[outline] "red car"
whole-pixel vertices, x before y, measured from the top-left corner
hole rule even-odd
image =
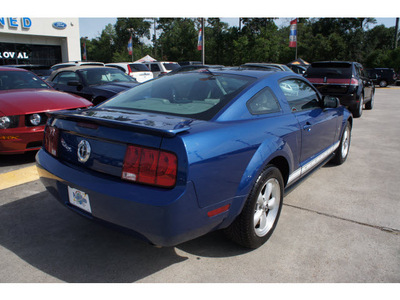
[[[0,154],[16,154],[39,149],[42,145],[44,128],[47,120],[47,112],[59,110],[91,107],[92,103],[78,96],[57,91],[33,73],[22,69],[2,67],[0,67]]]

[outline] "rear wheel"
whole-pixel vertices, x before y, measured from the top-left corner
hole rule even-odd
[[[281,173],[276,167],[269,165],[264,170],[255,183],[241,213],[229,227],[225,231],[228,237],[235,242],[247,248],[258,248],[267,241],[276,227],[280,214],[283,202],[283,189],[284,185]]]
[[[371,97],[371,100],[367,103],[365,105],[365,109],[370,110],[373,108],[374,102],[374,92]]]
[[[362,94],[361,93],[359,100],[359,102],[356,108],[352,112],[354,117],[357,118],[361,117],[363,110],[364,95]]]
[[[379,82],[379,86],[382,87],[386,87],[388,85],[387,82],[388,81],[382,80]]]
[[[350,147],[351,139],[351,126],[349,122],[347,122],[346,126],[342,135],[342,137],[338,148],[336,151],[335,155],[332,160],[332,162],[338,165],[339,165],[343,164],[346,160],[347,159]]]

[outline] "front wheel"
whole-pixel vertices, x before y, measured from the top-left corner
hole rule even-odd
[[[283,204],[284,183],[280,170],[270,164],[264,170],[255,183],[251,191],[240,215],[235,220],[225,231],[228,238],[241,245],[248,248],[258,248],[267,241],[272,234],[277,224]]]
[[[379,82],[379,86],[382,87],[386,87],[388,85],[387,82],[388,81],[382,80]]]

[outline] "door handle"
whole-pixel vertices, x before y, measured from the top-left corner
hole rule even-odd
[[[308,122],[303,126],[303,130],[306,130],[304,131],[310,132],[311,130],[312,125]]]

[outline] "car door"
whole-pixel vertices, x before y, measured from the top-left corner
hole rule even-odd
[[[295,116],[298,122],[301,133],[301,142],[300,165],[304,165],[317,157],[325,150],[332,146],[335,141],[338,128],[337,127],[338,114],[337,109],[324,109],[321,104],[320,96],[312,86],[303,80],[297,78],[295,79],[287,79],[280,81],[279,86],[286,98],[290,106],[291,111]]]

